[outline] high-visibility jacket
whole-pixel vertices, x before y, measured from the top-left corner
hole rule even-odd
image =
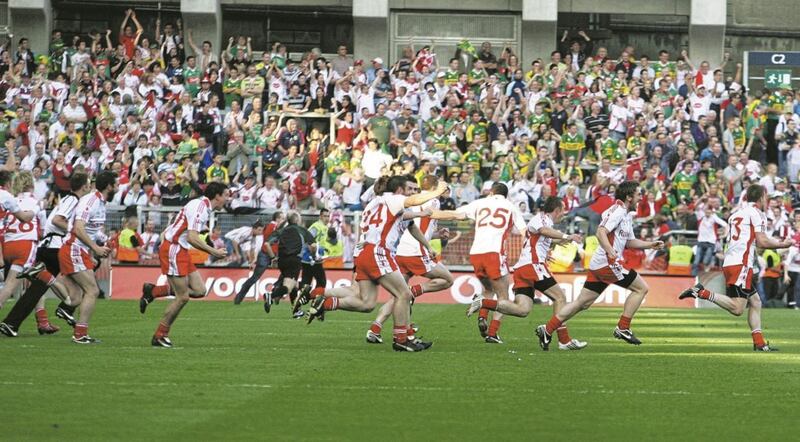
[[[119,233],[117,257],[118,261],[122,262],[139,263],[139,251],[135,248],[141,246],[143,242],[140,236],[134,229],[126,228]]]
[[[762,257],[767,264],[767,265],[764,271],[764,277],[778,278],[782,276],[781,267],[781,256],[775,250],[767,249],[763,252]],[[771,258],[771,263],[770,261],[768,258]]]

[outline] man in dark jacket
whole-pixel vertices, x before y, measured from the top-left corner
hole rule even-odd
[[[269,314],[273,298],[277,300],[289,293],[293,304],[297,293],[298,281],[302,267],[301,256],[306,246],[312,254],[316,253],[316,245],[314,236],[301,224],[301,218],[299,213],[292,211],[287,216],[287,222],[285,226],[270,236],[270,243],[277,238],[278,244],[277,264],[280,271],[280,275],[271,293],[265,294],[264,310]],[[271,259],[275,259],[275,255],[271,247],[264,249]]]

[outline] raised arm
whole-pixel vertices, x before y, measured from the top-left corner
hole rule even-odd
[[[418,194],[410,196],[405,199],[404,206],[405,208],[421,205],[435,198],[437,198],[444,193],[447,188],[447,184],[443,181],[439,181],[437,188],[431,191],[424,191]]]
[[[190,47],[193,51],[195,55],[197,55],[201,53],[200,49],[197,47],[193,39],[193,34],[192,29],[188,29],[187,32],[187,41]]]
[[[688,53],[685,49],[681,51],[681,55],[684,59],[685,61],[692,71],[696,70],[695,69],[695,66],[694,66],[689,58]]]
[[[108,49],[112,49],[113,51],[114,46],[111,41],[111,37],[110,39],[111,33],[111,29],[107,29],[105,35],[106,44]]]
[[[139,38],[140,38],[143,33],[143,28],[141,24],[138,20],[135,11],[132,11],[131,16],[131,18],[134,23],[136,27],[136,32],[135,43],[138,43]]]
[[[467,218],[466,214],[459,212],[450,210],[444,211],[438,210],[434,210],[432,214],[431,213],[431,218],[437,220],[462,220]]]
[[[119,34],[121,38],[124,34],[124,30],[127,25],[127,23],[130,18],[133,11],[132,9],[127,9],[125,12],[125,17],[120,26],[120,29]]]

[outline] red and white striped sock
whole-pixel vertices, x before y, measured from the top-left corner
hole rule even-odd
[[[396,324],[393,329],[393,337],[395,342],[400,343],[406,343],[408,339],[407,330],[407,326],[403,325],[398,325]]]
[[[324,310],[329,311],[336,310],[338,307],[338,298],[332,297],[330,298],[326,298],[324,302],[323,301],[323,306]]]

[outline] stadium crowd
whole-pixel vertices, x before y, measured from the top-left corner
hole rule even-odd
[[[257,55],[248,36],[231,36],[223,49],[198,40],[178,21],[143,30],[134,10],[127,10],[121,29],[66,36],[54,30],[48,54],[34,54],[25,36],[0,47],[0,99],[2,108],[0,165],[6,170],[30,170],[35,180],[34,194],[47,209],[69,191],[69,175],[83,170],[93,176],[107,169],[119,174],[119,189],[111,203],[149,208],[182,206],[211,182],[223,182],[233,190],[230,211],[237,214],[276,209],[329,209],[339,221],[341,212],[358,212],[370,197],[369,186],[384,174],[438,174],[451,185],[441,202],[444,209],[456,208],[483,196],[497,180],[510,186],[510,198],[526,215],[539,211],[548,195],[562,196],[569,212],[566,218],[592,236],[604,211],[614,203],[614,188],[625,179],[642,181],[645,194],[637,212],[637,230],[643,239],[666,238],[672,230],[699,231],[692,272],[717,264],[729,212],[750,183],[763,184],[770,194],[769,233],[784,239],[800,234],[800,218],[793,208],[800,206],[800,103],[791,89],[747,91],[742,87],[742,66],[723,53],[720,60],[693,60],[688,52],[645,54],[630,46],[613,55],[583,32],[563,32],[559,48],[546,59],[521,60],[510,45],[500,48],[485,42],[478,47],[462,41],[456,54],[441,54],[432,44],[407,47],[398,60],[355,59],[343,44],[332,58],[313,50],[294,60],[279,41]],[[793,247],[787,254],[765,254],[761,260],[763,293],[776,294],[783,279],[800,294],[800,249]],[[134,220],[128,227],[140,235],[142,258],[157,251],[158,229],[152,219],[140,228]],[[258,236],[252,228],[240,237]]]

